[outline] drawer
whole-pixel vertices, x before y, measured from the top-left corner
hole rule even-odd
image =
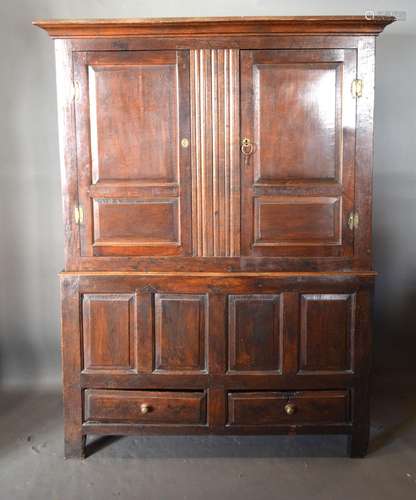
[[[206,397],[205,392],[136,391],[118,390],[98,390],[92,389],[85,391],[85,420],[92,422],[110,422],[156,424],[176,424],[201,425],[206,423]]]
[[[349,399],[347,391],[304,391],[295,393],[275,392],[232,392],[228,394],[228,425],[269,425],[306,424],[343,423],[347,422],[349,413]]]

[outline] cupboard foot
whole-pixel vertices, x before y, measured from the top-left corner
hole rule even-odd
[[[65,436],[64,455],[65,459],[81,459],[85,458],[86,442],[86,436],[81,435],[75,437],[73,436],[69,437]]]

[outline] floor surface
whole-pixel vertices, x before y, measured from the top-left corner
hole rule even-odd
[[[114,499],[131,500],[206,500],[210,499],[233,500],[266,500],[274,499],[297,500],[416,500],[416,384],[407,377],[397,383],[378,380],[375,385],[370,454],[364,459],[350,459],[345,456],[346,440],[343,436],[269,437],[151,437],[109,439],[96,445],[95,452],[83,461],[63,459],[62,405],[58,392],[39,391],[25,392],[9,390],[0,394],[0,500],[107,500]]]

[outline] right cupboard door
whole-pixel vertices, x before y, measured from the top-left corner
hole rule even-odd
[[[241,162],[242,202],[241,254],[247,256],[351,256],[353,252],[353,231],[349,226],[349,217],[354,208],[354,169],[356,113],[356,99],[351,92],[351,85],[356,76],[356,55],[354,50],[241,50],[241,133],[242,145]]]

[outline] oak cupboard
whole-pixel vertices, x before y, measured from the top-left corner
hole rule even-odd
[[[65,20],[35,21],[55,39],[61,162],[66,249],[64,270],[60,275],[62,290],[62,340],[66,457],[83,457],[87,435],[165,433],[271,434],[276,433],[339,433],[348,434],[351,456],[365,456],[369,434],[369,382],[371,351],[371,299],[375,274],[372,265],[371,236],[372,154],[375,38],[393,18],[346,17]]]

